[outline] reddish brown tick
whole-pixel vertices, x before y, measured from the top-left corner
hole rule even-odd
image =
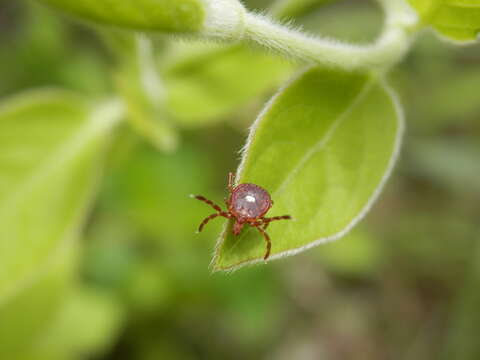
[[[249,183],[245,183],[233,186],[233,173],[229,173],[228,182],[229,197],[225,199],[227,211],[223,211],[218,205],[200,195],[191,195],[195,198],[206,203],[214,208],[216,212],[203,220],[199,227],[198,232],[202,231],[203,227],[211,220],[219,216],[235,220],[233,227],[233,235],[239,235],[244,225],[249,225],[256,228],[260,232],[264,238],[266,243],[266,251],[263,260],[267,260],[270,254],[271,244],[270,237],[265,231],[271,221],[286,219],[292,219],[289,215],[270,217],[263,217],[273,205],[270,195],[266,190],[257,185]]]

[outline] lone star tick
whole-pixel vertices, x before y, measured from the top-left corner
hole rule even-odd
[[[199,233],[210,220],[220,216],[235,220],[233,227],[233,233],[235,236],[239,235],[244,225],[249,225],[256,228],[264,237],[266,245],[266,251],[263,260],[267,260],[270,254],[271,244],[270,237],[265,231],[271,221],[291,219],[289,215],[270,217],[263,217],[273,205],[270,195],[266,190],[257,185],[249,183],[245,183],[233,186],[233,173],[229,173],[228,182],[229,197],[225,199],[227,211],[223,211],[218,205],[202,196],[198,195],[191,195],[195,198],[206,203],[214,208],[216,212],[203,220],[198,229]]]

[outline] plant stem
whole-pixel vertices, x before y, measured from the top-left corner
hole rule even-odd
[[[166,95],[166,91],[158,73],[156,66],[153,46],[152,41],[144,34],[138,34],[135,39],[137,48],[136,53],[137,63],[139,75],[139,81],[146,98],[154,105],[158,107],[164,106]]]
[[[401,59],[410,47],[410,39],[409,28],[417,21],[402,0],[384,0],[379,2],[384,8],[386,15],[384,29],[376,42],[366,45],[360,45],[344,43],[335,40],[309,35],[297,30],[275,23],[266,17],[250,13],[245,14],[245,37],[284,55],[289,58],[309,63],[316,63],[348,69],[388,67]]]

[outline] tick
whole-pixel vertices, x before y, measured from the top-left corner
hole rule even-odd
[[[264,239],[266,244],[266,249],[263,260],[267,260],[270,254],[271,246],[270,236],[265,231],[271,221],[292,219],[289,215],[270,217],[264,217],[273,204],[269,193],[261,187],[255,184],[249,183],[245,183],[233,186],[233,173],[229,173],[228,178],[228,186],[229,196],[224,200],[228,211],[223,211],[219,206],[210,200],[200,195],[190,195],[193,197],[211,206],[217,212],[210,215],[203,220],[197,230],[201,232],[204,226],[211,220],[219,216],[235,220],[233,227],[233,235],[238,236],[245,225],[249,225],[256,228],[260,232]]]

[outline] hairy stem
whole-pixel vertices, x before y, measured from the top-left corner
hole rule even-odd
[[[410,46],[410,37],[409,30],[417,20],[408,7],[402,0],[383,0],[379,2],[384,8],[386,15],[384,29],[376,42],[366,45],[360,45],[344,43],[330,39],[306,34],[302,32],[276,23],[266,17],[250,13],[245,14],[245,38],[252,40],[291,59],[309,63],[317,63],[349,69],[386,67],[390,66],[402,58]]]

